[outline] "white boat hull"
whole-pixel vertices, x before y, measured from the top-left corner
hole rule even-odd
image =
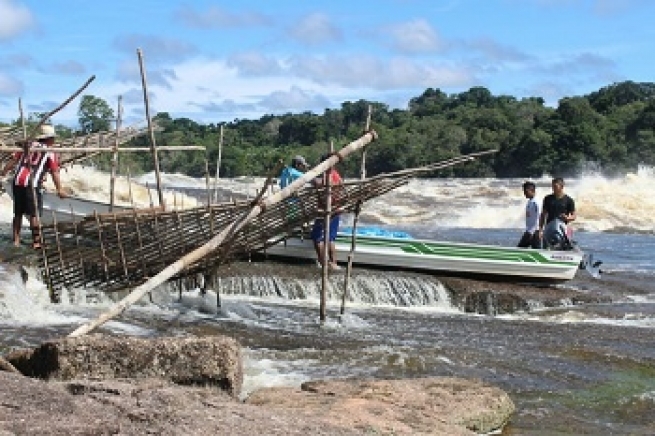
[[[573,279],[583,258],[583,254],[580,250],[562,251],[540,250],[475,244],[363,236],[358,236],[353,262],[356,264],[466,275],[492,276],[510,279],[532,279],[542,281],[564,281]],[[316,259],[316,252],[310,239],[291,238],[286,241],[267,248],[266,255],[300,259]],[[337,257],[339,262],[346,262],[351,248],[351,235],[340,234],[336,240]]]

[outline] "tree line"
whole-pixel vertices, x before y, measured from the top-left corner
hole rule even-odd
[[[369,104],[372,108],[372,126],[381,138],[367,151],[367,174],[371,175],[424,165],[464,154],[498,148],[498,153],[468,164],[449,168],[427,176],[484,177],[539,177],[545,174],[566,176],[575,175],[591,164],[605,175],[612,175],[635,170],[639,164],[655,166],[655,84],[626,81],[607,86],[587,95],[562,98],[555,108],[546,106],[543,98],[533,97],[519,99],[508,95],[494,95],[485,87],[474,87],[465,92],[450,94],[431,88],[410,100],[407,109],[390,109],[386,104],[362,100],[342,103],[339,109],[327,109],[321,114],[306,112],[295,114],[265,115],[256,120],[238,119],[224,124],[224,143],[220,173],[225,177],[266,174],[279,158],[288,161],[296,154],[301,154],[311,163],[316,163],[332,141],[337,149],[362,135]],[[160,163],[163,171],[184,173],[196,177],[204,176],[207,158],[213,175],[218,152],[220,125],[199,123],[187,118],[172,118],[167,112],[160,112],[153,118],[160,129],[156,135],[157,146],[201,145],[206,147],[207,156],[200,152],[161,152]],[[81,100],[78,112],[80,134],[112,129],[114,112],[104,100],[87,94]],[[122,167],[129,166],[133,174],[152,170],[152,159],[145,153],[123,158]],[[359,176],[359,159],[351,159],[340,164],[341,173],[352,177]],[[101,156],[94,161],[100,168],[109,168],[109,156]],[[148,146],[148,137],[134,139],[131,146]],[[77,133],[60,125],[60,132],[72,135]]]

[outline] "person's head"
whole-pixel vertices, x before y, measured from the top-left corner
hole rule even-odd
[[[535,196],[536,188],[536,184],[530,181],[526,181],[523,185],[523,191],[526,198],[532,198]]]
[[[308,165],[306,161],[303,156],[299,155],[297,155],[292,159],[291,164],[291,166],[296,169],[300,170],[304,170],[308,168]]]
[[[556,195],[560,195],[563,193],[564,187],[564,182],[563,178],[559,177],[557,177],[552,180],[552,185],[553,193]]]
[[[53,145],[55,140],[56,134],[54,127],[52,125],[44,124],[40,126],[38,135],[37,135],[36,139],[41,143],[49,145]]]

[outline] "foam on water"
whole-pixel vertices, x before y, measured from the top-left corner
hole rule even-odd
[[[263,358],[262,355],[266,353],[266,350],[254,350],[246,348],[244,351],[244,375],[241,395],[240,398],[245,399],[253,392],[258,389],[273,387],[299,387],[303,382],[307,381],[311,378],[296,368],[309,367],[316,362],[308,359],[300,359],[291,361]]]
[[[66,324],[71,322],[71,318],[53,311],[50,306],[48,290],[44,284],[30,275],[24,284],[19,266],[0,263],[0,323],[39,325]]]
[[[481,228],[497,229],[504,228],[522,228],[524,221],[523,205],[525,201],[521,188],[524,179],[506,179],[475,178],[471,179],[413,179],[409,183],[366,203],[361,218],[370,223],[393,225],[421,224],[442,227]],[[575,229],[593,232],[604,231],[627,232],[654,232],[652,217],[655,213],[655,199],[649,190],[655,180],[655,171],[650,167],[640,167],[637,172],[614,178],[603,177],[593,172],[566,180],[566,192],[576,200],[578,218],[573,225]],[[87,166],[75,165],[64,170],[61,175],[64,186],[71,189],[75,196],[107,203],[109,196],[109,175]],[[219,179],[218,186],[222,189],[251,197],[264,185],[262,177],[239,177],[230,179]],[[135,204],[140,207],[149,207],[151,197],[157,203],[157,196],[152,187],[149,191],[144,185],[155,186],[154,172],[137,177],[131,188]],[[176,173],[170,174],[162,173],[162,184],[166,189],[184,188],[205,189],[206,178],[195,178]],[[164,198],[167,204],[188,207],[197,206],[197,200],[182,194],[167,191]],[[118,177],[116,185],[117,204],[130,204],[129,188],[125,177]],[[11,222],[11,202],[4,194],[0,200],[0,221]],[[537,179],[537,202],[551,192],[549,176]],[[50,178],[45,186],[53,189]],[[214,186],[214,180],[210,179],[210,186]]]

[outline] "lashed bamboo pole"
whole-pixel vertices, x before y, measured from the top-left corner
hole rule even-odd
[[[119,139],[122,119],[122,96],[119,96],[118,99],[117,109],[116,128],[116,133],[115,140],[113,145],[111,166],[110,187],[110,197],[109,212],[113,211],[114,204],[115,200],[115,187],[116,177],[118,162],[118,148],[120,141]]]
[[[137,53],[141,75],[145,109],[146,117],[148,125],[154,168],[156,179],[157,190],[159,199],[159,203],[163,210],[165,208],[164,199],[163,195],[158,154],[152,121],[150,114],[149,101],[146,74],[143,61],[143,57],[141,49],[137,49]]]
[[[340,315],[343,316],[345,312],[345,305],[349,290],[354,257],[356,248],[357,234],[357,228],[359,217],[361,211],[362,201],[358,201],[356,204],[354,214],[350,252],[349,252],[346,270],[344,282],[344,289],[342,295],[340,311]],[[366,149],[363,149],[361,159],[360,180],[364,180],[366,177]],[[365,131],[368,131],[371,127],[372,106],[369,104],[365,127]]]
[[[144,294],[163,283],[189,266],[215,251],[227,238],[227,241],[249,222],[263,212],[266,208],[278,203],[289,197],[307,183],[327,170],[346,157],[369,144],[377,138],[377,134],[373,131],[350,143],[337,153],[308,172],[277,193],[257,203],[249,210],[232,222],[218,234],[200,247],[185,255],[136,288],[127,296],[96,319],[81,326],[72,332],[69,336],[78,336],[86,334],[123,312],[130,306],[142,298]]]
[[[214,185],[214,202],[218,202],[218,182],[220,175],[220,169],[222,153],[224,133],[224,127],[221,123],[220,130],[219,138],[218,153],[215,176]]]
[[[22,375],[22,373],[15,368],[11,363],[1,356],[0,357],[0,370],[8,372],[10,372]]]
[[[323,185],[325,188],[325,208],[323,228],[323,246],[320,254],[322,270],[319,315],[321,324],[325,323],[327,316],[327,296],[329,259],[330,243],[329,239],[330,227],[330,223],[332,215],[331,174],[331,168],[322,175]],[[334,150],[334,144],[331,140],[327,151],[332,154]]]
[[[51,147],[42,147],[36,146],[30,148],[30,151],[42,151],[62,153],[113,152],[113,147],[100,147],[96,146],[84,147],[59,147],[55,146]],[[205,146],[159,146],[157,151],[174,151],[205,150]],[[151,152],[151,148],[141,147],[123,147],[118,149],[119,152]],[[6,147],[0,147],[0,153],[13,153],[24,150],[21,147],[10,146]]]

